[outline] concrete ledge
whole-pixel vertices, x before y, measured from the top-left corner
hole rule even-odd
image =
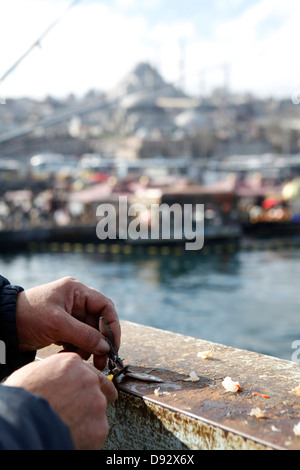
[[[300,385],[300,365],[290,362],[201,340],[122,321],[122,344],[119,355],[134,369],[156,375],[164,380],[164,384],[155,384],[140,382],[129,378],[119,385],[119,399],[115,404],[109,407],[108,414],[110,425],[110,432],[105,446],[105,450],[207,450],[226,449],[237,450],[300,449],[300,438],[295,435],[293,430],[300,420],[300,398],[293,390]],[[221,383],[228,376],[240,383],[241,391],[237,393],[227,393]],[[258,408],[264,413],[264,419],[250,416],[251,411]],[[198,352],[213,351],[211,356],[205,360],[198,357]],[[48,348],[38,353],[41,358],[53,353],[54,348]],[[195,382],[189,381],[191,372],[195,372],[199,379]]]
[[[159,404],[148,399],[137,398],[121,391],[118,402],[109,408],[108,414],[111,430],[103,450],[124,450],[206,450],[266,450],[269,446],[260,444],[240,435],[226,430],[178,410],[174,410],[164,405]]]

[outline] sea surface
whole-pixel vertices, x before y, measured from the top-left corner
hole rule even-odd
[[[235,347],[249,350],[289,360],[295,351],[292,347],[294,342],[300,340],[300,249],[283,249],[279,250],[238,251],[232,254],[217,254],[207,255],[186,253],[180,256],[159,254],[151,255],[147,253],[106,255],[98,253],[58,253],[52,252],[0,255],[0,272],[13,283],[28,288],[70,275],[101,291],[113,300],[121,319]]]

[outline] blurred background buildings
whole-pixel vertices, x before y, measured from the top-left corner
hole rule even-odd
[[[64,275],[79,277],[120,303],[120,314],[123,318],[215,341],[289,358],[291,344],[297,338],[299,310],[297,278],[300,236],[300,81],[297,57],[300,5],[293,0],[211,0],[184,1],[174,0],[85,0],[72,2],[71,7],[65,0],[11,0],[0,5],[0,43],[4,45],[0,52],[0,245],[2,272],[13,282],[28,287]],[[140,252],[132,241],[101,241],[96,237],[97,207],[102,203],[110,203],[117,207],[120,196],[127,196],[129,204],[140,202],[147,208],[140,222],[150,226],[148,209],[152,203],[205,204],[205,247],[196,257],[189,256],[173,239],[150,241]],[[195,210],[191,215],[194,224],[200,218]],[[272,251],[264,251],[271,241]]]

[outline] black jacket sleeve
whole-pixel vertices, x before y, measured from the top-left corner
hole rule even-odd
[[[0,450],[74,450],[74,445],[68,428],[50,406],[47,401],[23,389],[0,385]]]
[[[15,314],[17,297],[19,292],[20,292],[24,289],[19,286],[11,285],[7,279],[0,275],[0,380],[11,374],[15,370],[27,364],[35,359],[35,352],[20,352],[18,346],[16,323]]]
[[[0,449],[17,450],[47,450],[74,449],[74,447],[69,429],[52,408],[47,401],[21,388],[10,387],[0,384]],[[19,351],[18,344],[15,314],[18,293],[22,291],[22,287],[11,285],[7,279],[0,275],[0,381],[19,368],[35,359],[35,352],[23,353]]]

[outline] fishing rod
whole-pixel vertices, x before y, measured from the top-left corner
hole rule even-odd
[[[43,40],[50,32],[63,18],[63,17],[67,15],[72,8],[82,1],[83,0],[74,0],[60,16],[52,23],[48,26],[48,27],[42,34],[30,47],[4,74],[0,79],[0,83],[2,83],[20,64],[31,52],[34,48],[40,46],[40,45]]]

